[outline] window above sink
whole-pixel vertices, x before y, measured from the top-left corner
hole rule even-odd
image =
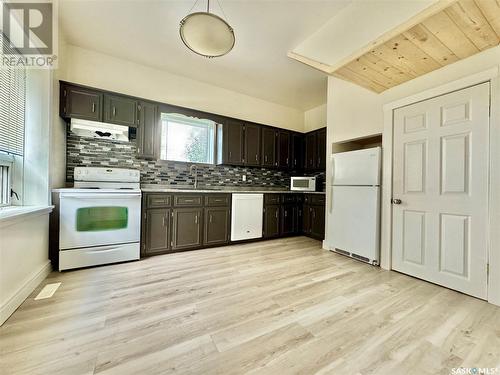
[[[213,120],[195,118],[179,114],[161,113],[161,120],[160,160],[164,160],[182,162],[208,164],[214,164],[215,158],[216,124]]]

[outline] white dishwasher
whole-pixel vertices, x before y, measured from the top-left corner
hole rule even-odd
[[[232,194],[232,205],[231,228],[231,240],[235,241],[258,238],[262,237],[263,215],[263,194],[258,194],[246,193],[244,194]]]

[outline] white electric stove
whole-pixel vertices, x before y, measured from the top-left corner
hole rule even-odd
[[[57,189],[53,191],[53,201],[56,207],[55,213],[58,221],[59,233],[59,271],[64,270],[140,259],[141,194],[140,187],[140,174],[138,170],[111,168],[76,167],[74,171],[74,188]]]

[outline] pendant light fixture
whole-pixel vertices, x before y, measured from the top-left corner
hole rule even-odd
[[[235,36],[232,27],[222,18],[210,12],[210,0],[207,0],[207,11],[191,13],[182,19],[180,23],[180,35],[183,42],[190,50],[202,56],[209,58],[219,57],[225,55],[231,51],[235,43]],[[197,0],[193,8],[197,4]]]

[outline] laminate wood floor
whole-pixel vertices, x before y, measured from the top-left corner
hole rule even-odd
[[[228,374],[449,374],[454,367],[500,367],[500,309],[483,301],[394,272],[385,271],[320,249],[320,242],[303,237],[290,238],[153,257],[141,261],[62,273],[53,273],[23,304],[0,329],[1,374]],[[53,298],[35,301],[34,297],[44,285],[53,282],[63,282]]]

